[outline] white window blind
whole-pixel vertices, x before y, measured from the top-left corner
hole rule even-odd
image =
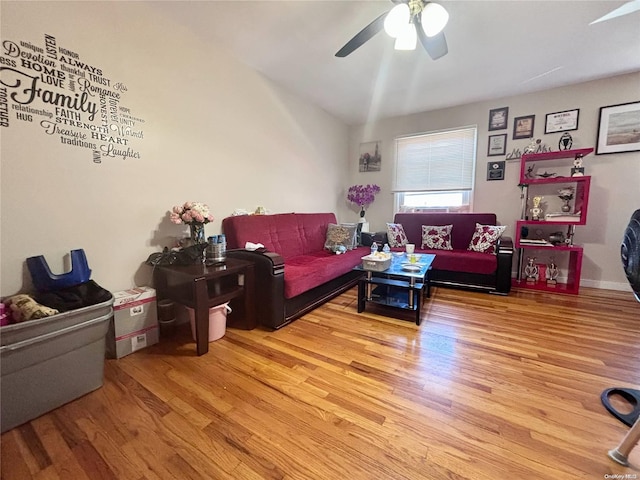
[[[396,139],[396,168],[394,186],[394,192],[410,192],[414,191],[427,192],[456,190],[461,191],[472,190],[476,152],[476,127],[470,127],[430,133]]]

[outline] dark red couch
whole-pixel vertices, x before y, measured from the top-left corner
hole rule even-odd
[[[259,324],[277,329],[355,285],[360,274],[351,270],[361,262],[361,258],[369,253],[369,247],[360,247],[339,255],[334,254],[324,249],[327,228],[330,223],[337,223],[335,215],[331,213],[286,213],[288,214],[235,216],[223,219],[222,228],[227,240],[227,256],[252,260],[256,266],[256,303]],[[246,242],[261,243],[265,248],[258,251],[249,251],[244,249]]]
[[[393,222],[402,225],[409,242],[416,244],[416,253],[431,253],[436,255],[430,274],[431,282],[437,285],[462,287],[486,290],[494,293],[509,294],[511,286],[511,274],[513,255],[513,243],[511,238],[504,235],[499,239],[496,248],[496,254],[469,251],[468,247],[475,230],[476,222],[485,225],[498,225],[496,215],[491,213],[397,213]],[[453,225],[451,236],[452,250],[439,250],[421,249],[422,239],[422,225],[434,226]]]

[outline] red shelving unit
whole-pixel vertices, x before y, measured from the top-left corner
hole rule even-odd
[[[513,282],[514,287],[551,292],[573,294],[578,294],[581,275],[583,248],[573,244],[574,226],[586,225],[591,176],[566,176],[545,172],[548,177],[541,177],[533,172],[533,164],[553,160],[572,159],[581,158],[593,152],[593,148],[580,149],[521,155],[520,181],[523,191],[524,205],[521,219],[516,222],[515,246],[518,250],[518,276]],[[529,220],[528,215],[531,209],[530,200],[530,189],[549,197],[557,196],[557,192],[549,193],[555,188],[564,186],[570,186],[574,189],[573,208],[568,214],[581,214],[574,220],[561,217],[560,221],[538,220]],[[544,256],[557,258],[567,254],[565,281],[552,286],[547,284],[546,279],[541,279],[536,282],[528,282],[523,278],[524,250],[533,251],[532,256],[537,253]],[[554,232],[550,232],[554,227],[558,230],[567,229],[568,243],[552,245],[525,244],[521,243],[523,227],[528,228],[529,232],[534,229],[541,238]],[[570,170],[570,166],[563,165],[566,170]],[[542,163],[547,166],[552,163]]]
[[[549,180],[554,180],[550,178],[532,179],[526,178],[526,164],[529,162],[538,162],[550,160],[565,159],[569,158],[574,159],[578,157],[584,157],[593,152],[594,148],[587,148],[583,149],[567,150],[559,151],[538,153],[524,154],[521,156],[521,160],[520,183],[544,183]],[[579,177],[570,177],[574,179]]]

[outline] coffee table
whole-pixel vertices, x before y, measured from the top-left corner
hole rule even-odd
[[[430,288],[429,271],[436,255],[428,254],[416,254],[416,263],[410,262],[406,254],[393,253],[392,262],[389,268],[380,272],[364,270],[360,264],[353,269],[365,272],[358,284],[358,313],[364,312],[367,301],[399,309],[415,311],[415,324],[420,326],[420,319],[423,295],[426,287],[426,296],[430,298]]]

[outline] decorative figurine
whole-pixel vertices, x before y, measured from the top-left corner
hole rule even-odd
[[[531,208],[532,218],[532,220],[538,221],[541,218],[542,210],[540,206],[541,201],[545,197],[541,196],[536,196],[532,198],[533,204],[533,208]]]
[[[528,262],[524,269],[524,273],[526,278],[527,283],[533,283],[537,282],[538,278],[539,271],[538,267],[535,263],[536,257],[528,257]]]
[[[560,138],[558,146],[559,150],[570,150],[572,145],[572,139],[571,135],[567,132],[565,132]]]
[[[538,145],[541,141],[540,139],[536,140],[533,140],[528,146],[524,148],[523,153],[524,154],[528,154],[535,153]]]
[[[541,153],[552,151],[549,147],[542,143],[542,139],[536,139],[531,142],[527,147],[525,147],[522,153],[524,154]]]
[[[557,283],[556,279],[559,275],[559,271],[554,261],[553,257],[550,257],[549,265],[548,263],[547,268],[547,286],[551,286],[555,287]]]
[[[533,175],[533,169],[534,171],[535,164],[531,164],[533,165],[528,166],[525,174],[525,178],[529,178],[530,179],[535,177],[534,173]]]
[[[571,176],[574,177],[580,176],[584,176],[584,168],[582,165],[583,155],[579,154],[575,157],[573,164],[575,165],[571,169]]]
[[[570,212],[571,208],[568,202],[574,198],[574,187],[566,187],[558,190],[559,195],[558,196],[564,203],[561,208],[562,212]]]

